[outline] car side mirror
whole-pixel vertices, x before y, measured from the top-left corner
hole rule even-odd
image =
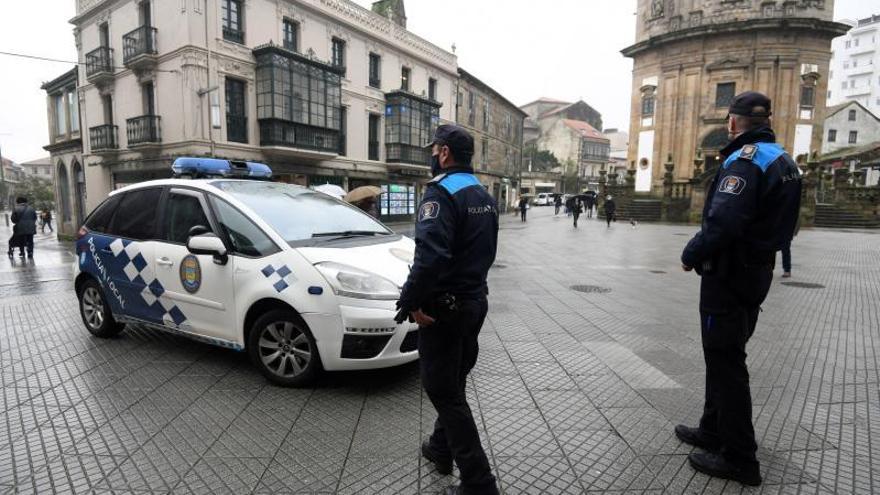
[[[188,239],[187,246],[190,253],[197,255],[209,255],[213,256],[215,264],[224,265],[228,262],[228,254],[225,246],[221,239],[212,233],[205,233],[200,235],[192,236]]]
[[[203,225],[196,225],[191,227],[188,233],[188,237],[199,236],[211,232],[211,229]]]

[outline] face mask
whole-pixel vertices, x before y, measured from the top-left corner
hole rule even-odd
[[[439,155],[432,155],[431,164],[431,171],[432,177],[436,177],[442,173],[442,169],[439,158]]]

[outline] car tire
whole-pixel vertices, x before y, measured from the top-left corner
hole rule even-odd
[[[314,380],[322,367],[315,340],[307,326],[296,312],[288,310],[272,310],[258,318],[249,332],[247,346],[249,355],[253,363],[270,382],[285,387],[300,387],[310,385]]]
[[[79,306],[82,320],[89,332],[95,336],[101,338],[110,338],[116,336],[124,329],[125,325],[118,322],[114,319],[112,312],[99,283],[93,279],[88,279],[81,286],[78,292]]]

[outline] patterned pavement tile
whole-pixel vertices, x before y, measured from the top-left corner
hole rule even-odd
[[[581,494],[584,490],[566,458],[561,456],[551,457],[514,457],[498,456],[496,460],[498,477],[501,490],[505,493],[564,494]]]
[[[545,392],[535,392],[534,397],[540,411],[546,419],[549,426],[554,432],[566,430],[599,429],[611,429],[611,425],[597,408],[593,406],[582,392],[558,391],[547,391]]]
[[[386,456],[379,457],[365,457],[353,456],[348,458],[336,492],[340,494],[382,494],[386,493],[401,494],[414,494],[419,493],[419,459],[415,455],[403,456]]]
[[[535,409],[502,409],[500,410],[483,410],[483,416],[494,456],[558,456],[562,453],[543,416]]]
[[[654,479],[653,474],[624,440],[611,430],[569,430],[559,434],[560,442],[565,455],[571,463],[585,491],[626,490],[643,490],[664,487]]]
[[[234,495],[244,493],[249,493],[254,490],[270,461],[268,458],[239,458],[205,457],[200,459],[170,493],[175,494],[191,494],[198,495],[225,494]]]
[[[85,493],[98,487],[98,483],[125,461],[125,457],[97,456],[72,456],[64,455],[52,461],[43,469],[35,472],[32,477],[19,484],[16,489],[20,494],[31,493],[37,494],[46,493]]]

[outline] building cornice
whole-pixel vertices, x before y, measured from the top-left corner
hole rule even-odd
[[[620,52],[627,57],[634,57],[648,51],[671,43],[720,34],[738,34],[759,31],[773,31],[787,33],[798,31],[808,32],[814,36],[824,35],[829,39],[844,35],[851,27],[841,23],[810,18],[763,18],[712,24],[707,24],[658,35],[625,48]]]
[[[52,80],[41,85],[41,89],[50,94],[59,90],[64,90],[72,85],[77,87],[77,68],[75,67]]]
[[[44,146],[43,149],[51,153],[57,153],[67,151],[82,151],[82,138],[77,138]]]

